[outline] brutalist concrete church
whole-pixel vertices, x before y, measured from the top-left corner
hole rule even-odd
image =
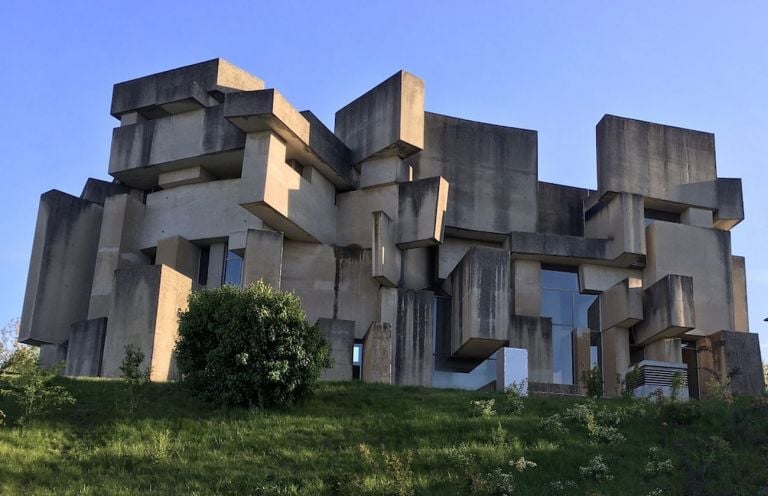
[[[731,254],[730,230],[744,219],[741,180],[717,177],[713,134],[607,115],[596,125],[597,191],[538,181],[536,131],[477,122],[424,111],[424,81],[401,70],[336,112],[333,132],[309,111],[298,111],[276,89],[266,89],[263,81],[219,58],[114,85],[111,113],[120,123],[113,131],[109,167],[113,182],[88,179],[79,197],[53,189],[41,196],[24,303],[20,341],[39,346],[44,364],[66,361],[66,375],[116,377],[128,343],[143,349],[154,381],[176,379],[173,355],[179,310],[184,308],[190,291],[262,281],[297,294],[310,320],[328,337],[335,363],[322,374],[325,379],[477,389],[501,388],[499,370],[522,365],[531,391],[583,395],[582,372],[599,365],[606,395],[615,394],[627,370],[636,370],[636,393],[670,387],[674,377],[684,377],[690,397],[706,396],[708,380],[730,378],[733,393],[755,394],[764,389],[758,338],[748,328],[744,258]]]

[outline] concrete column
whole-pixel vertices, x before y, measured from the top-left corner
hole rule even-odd
[[[376,382],[388,384],[392,384],[392,329],[390,323],[373,322],[364,337],[363,346],[362,380],[365,382]]]
[[[676,363],[682,363],[682,347],[680,338],[671,338],[669,339],[662,339],[645,345],[644,350],[644,356],[645,360],[649,360]]]
[[[86,376],[97,377],[101,375],[103,353],[107,327],[107,318],[99,318],[74,323],[71,328],[67,349],[67,363],[65,371],[66,376]]]
[[[276,231],[254,230],[247,230],[245,254],[243,258],[243,287],[261,280],[267,283],[276,289],[280,289],[282,268],[283,240],[283,234]]]
[[[166,265],[187,276],[194,282],[198,281],[198,276],[200,261],[200,248],[196,245],[180,236],[174,236],[158,241],[155,262],[156,265]]]
[[[591,330],[587,328],[579,328],[573,330],[572,335],[574,355],[574,383],[578,385],[579,390],[582,394],[586,394],[587,389],[582,379],[583,374],[590,369],[590,336]]]
[[[353,376],[353,362],[352,364],[354,341],[355,325],[354,321],[320,318],[317,323],[321,333],[327,340],[331,351],[331,356],[334,363],[332,367],[321,370],[320,380],[328,381],[343,381],[352,380]]]
[[[212,243],[209,248],[209,258],[207,282],[207,288],[217,288],[221,286],[223,277],[224,261],[225,260],[227,244],[225,243]]]
[[[607,396],[618,396],[620,392],[621,379],[623,379],[630,364],[629,337],[629,330],[621,327],[614,327],[605,330],[601,333],[602,343],[602,372],[604,384],[604,394]]]
[[[746,280],[745,258],[740,256],[731,256],[731,264],[732,286],[734,310],[734,322],[733,331],[749,332],[748,308]]]
[[[540,316],[541,312],[541,265],[539,261],[521,260],[513,260],[512,264],[513,280],[513,289],[514,315],[531,316]]]

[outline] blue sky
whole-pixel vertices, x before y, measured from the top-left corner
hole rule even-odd
[[[603,114],[609,113],[716,133],[718,176],[743,178],[746,220],[733,231],[733,253],[746,256],[751,329],[761,333],[763,356],[768,357],[768,273],[765,188],[768,183],[768,4],[762,2],[655,1],[531,2],[380,1],[116,2],[93,1],[45,2],[3,1],[3,26],[0,30],[0,185],[0,231],[4,240],[0,245],[0,324],[20,315],[39,195],[54,188],[78,195],[86,177],[106,178],[111,130],[118,123],[108,114],[113,83],[219,56],[255,74],[280,91],[299,109],[311,109],[332,129],[334,111],[402,67],[426,80],[426,109],[465,118],[538,130],[540,180],[586,187],[596,186],[594,126]]]

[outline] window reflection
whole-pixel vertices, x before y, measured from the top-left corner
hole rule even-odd
[[[225,261],[224,272],[222,283],[230,285],[239,286],[242,284],[242,275],[243,261],[242,257],[233,251],[228,251],[227,256]]]

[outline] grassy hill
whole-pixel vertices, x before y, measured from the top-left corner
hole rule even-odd
[[[501,394],[348,383],[327,383],[310,399],[290,409],[273,412],[219,409],[197,400],[181,384],[150,384],[139,407],[132,414],[127,407],[126,386],[118,381],[61,379],[78,403],[23,427],[0,426],[0,495],[236,494],[243,495],[409,494],[426,495],[505,494],[538,495],[563,494],[621,495],[768,495],[768,401],[741,399],[731,406],[717,401],[658,407],[635,401],[556,398],[525,398],[522,412],[512,413],[515,406]],[[16,413],[13,407],[0,397],[0,407],[11,421]],[[528,467],[521,457],[537,465]]]

